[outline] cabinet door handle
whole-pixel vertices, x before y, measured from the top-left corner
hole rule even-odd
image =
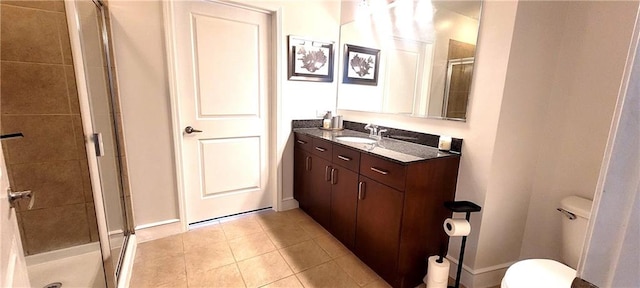
[[[306,169],[307,171],[311,171],[311,157],[307,156],[306,161]]]
[[[370,168],[370,169],[375,172],[379,173],[383,175],[386,175],[390,172],[383,170],[373,167]]]
[[[331,166],[326,166],[325,171],[325,181],[329,181],[331,180],[330,176],[330,172]]]
[[[338,155],[337,158],[338,158],[345,161],[351,161],[352,159],[348,157],[340,155]]]
[[[319,147],[315,147],[315,149],[321,152],[325,152],[327,150],[325,148]]]
[[[307,144],[307,142],[302,140],[297,140],[297,143],[302,144]]]
[[[331,183],[334,185],[338,184],[337,183],[337,178],[335,173],[337,170],[333,168],[331,170]]]
[[[364,200],[365,198],[365,183],[361,181],[360,180],[358,187],[358,199],[360,200]]]

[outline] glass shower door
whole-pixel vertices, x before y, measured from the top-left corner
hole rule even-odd
[[[105,262],[105,271],[111,281],[117,279],[124,251],[130,230],[127,220],[121,173],[121,154],[118,148],[118,135],[116,119],[116,113],[117,109],[113,95],[113,81],[109,49],[109,41],[106,29],[106,7],[99,1],[74,1],[78,15],[79,29],[86,81],[91,111],[91,119],[93,130],[93,141],[96,146],[96,154],[100,178],[100,183],[107,227],[109,251],[103,251]]]

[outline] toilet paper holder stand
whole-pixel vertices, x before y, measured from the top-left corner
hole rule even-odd
[[[457,213],[466,213],[465,217],[466,221],[470,221],[470,213],[477,212],[481,211],[481,207],[474,203],[469,201],[448,201],[444,203],[445,207],[451,211]],[[459,258],[458,257],[458,262],[455,282],[455,286],[449,286],[447,287],[459,288],[460,284],[460,279],[465,249],[466,244],[467,236],[463,236],[462,239]]]

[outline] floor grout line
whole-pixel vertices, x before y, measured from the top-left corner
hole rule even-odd
[[[225,241],[227,249],[229,249],[233,262],[228,264],[213,268],[208,268],[201,271],[195,270],[190,273],[187,268],[187,249],[184,235],[189,232],[186,232],[179,234],[180,239],[172,240],[175,241],[180,241],[181,255],[183,267],[182,265],[181,269],[185,276],[184,279],[184,283],[186,287],[191,287],[189,284],[189,279],[193,277],[194,281],[202,281],[200,280],[195,280],[198,277],[204,277],[195,274],[205,274],[209,271],[215,270],[228,265],[233,264],[241,279],[244,286],[249,288],[248,283],[247,277],[240,268],[239,263],[263,256],[269,253],[273,253],[275,251],[285,264],[288,269],[290,274],[286,276],[282,277],[261,285],[260,287],[268,285],[283,280],[292,276],[294,276],[295,281],[297,281],[299,285],[305,287],[303,283],[300,279],[300,275],[308,271],[323,265],[327,265],[329,263],[333,263],[332,265],[338,266],[340,271],[348,276],[348,279],[359,286],[363,287],[381,279],[382,279],[379,275],[375,274],[376,277],[371,278],[373,279],[368,279],[370,277],[362,278],[361,281],[363,286],[360,286],[359,282],[352,275],[347,272],[346,268],[341,266],[336,260],[337,260],[343,257],[347,257],[351,253],[345,253],[341,255],[335,256],[329,253],[329,250],[332,246],[337,244],[342,245],[340,242],[328,233],[322,232],[324,233],[317,233],[316,228],[321,228],[322,230],[326,230],[316,222],[312,220],[307,219],[306,214],[296,214],[299,213],[305,213],[301,211],[297,212],[289,212],[292,214],[285,214],[286,217],[280,220],[276,220],[279,218],[273,218],[269,220],[259,220],[254,217],[260,217],[255,215],[245,218],[239,218],[234,220],[247,219],[253,219],[253,221],[247,221],[247,223],[257,222],[260,228],[261,232],[250,233],[237,236],[243,233],[242,228],[238,230],[240,234],[233,233],[236,237],[232,239],[228,239],[228,235],[231,231],[227,232],[224,228],[223,223],[215,224],[216,225],[220,225],[220,231],[224,237],[223,241],[212,243],[208,243],[207,236],[212,234],[202,234],[196,238],[190,238],[190,244],[195,239],[195,243],[199,243],[200,239],[198,237],[202,237],[202,239],[207,244],[201,246],[204,247],[209,244],[219,244]],[[234,251],[231,244],[231,241],[245,241],[249,239],[253,236],[257,236],[258,233],[261,233],[266,236],[273,249],[272,250],[270,246],[267,252],[260,252],[256,255],[252,255],[246,259],[238,260],[240,250]],[[304,251],[302,254],[296,254],[296,253],[289,255],[290,254],[283,251],[288,251],[287,249],[306,242],[314,246],[313,249],[319,248],[318,252],[321,252],[320,260],[313,260],[309,263],[314,263],[314,264],[299,271],[294,271],[293,264],[289,263],[285,257],[284,253],[290,256],[291,260],[296,261],[296,259],[304,259],[299,257],[308,257],[308,255],[304,255]],[[276,244],[276,241],[274,237],[278,237],[278,233],[287,233],[288,230],[282,230],[279,232],[274,232],[268,233],[266,227],[277,227],[268,231],[273,231],[280,227],[285,227],[292,224],[292,228],[301,230],[306,237],[300,237],[304,240],[299,240],[296,238],[290,243],[282,247],[278,247]],[[299,223],[303,222],[312,223],[311,225],[318,226],[311,228],[311,232],[315,232],[315,236],[311,234],[308,230],[303,228]],[[329,248],[323,248],[319,243],[319,239],[323,237],[327,237],[326,241],[332,241],[325,243]],[[363,268],[359,265],[364,265],[370,269],[371,268],[365,265],[367,264],[361,263],[359,264],[352,264],[356,266],[352,267],[359,270],[353,270],[352,272],[358,273]],[[251,243],[250,245],[244,246],[241,244],[235,248],[244,249],[244,247],[250,247],[254,244],[248,241],[247,244]],[[178,283],[177,282],[171,282],[176,280],[174,279],[169,279],[162,285]],[[145,263],[145,261],[141,261],[136,264],[139,265]],[[199,228],[206,228],[204,227],[199,227],[190,231],[195,230]],[[268,271],[269,267],[265,268],[261,268]],[[224,223],[225,224],[234,222],[230,221]],[[338,255],[341,251],[336,250]],[[167,244],[163,243],[163,245],[170,245],[172,244]],[[273,221],[271,225],[269,221]],[[330,243],[336,241],[338,243]],[[362,281],[363,279],[367,279],[368,280]],[[344,247],[345,250],[349,248]],[[313,262],[318,261],[317,264]],[[264,247],[262,246],[255,246],[258,247]],[[155,258],[161,259],[156,256]],[[237,227],[243,227],[241,225]],[[297,251],[303,251],[302,249]],[[150,258],[145,260],[151,260]],[[152,246],[146,246],[149,247],[154,247]],[[361,272],[364,273],[369,273],[367,272]],[[195,244],[197,246],[201,245]],[[354,257],[358,256],[353,255]],[[292,218],[294,218],[292,222]],[[150,255],[154,255],[153,253]]]

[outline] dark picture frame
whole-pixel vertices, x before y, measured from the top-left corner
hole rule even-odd
[[[380,50],[376,49],[370,48],[347,44],[345,44],[344,60],[343,83],[352,84],[356,84],[377,86],[380,57]]]
[[[290,35],[288,37],[288,80],[301,81],[328,82],[333,82],[334,66],[334,42],[328,41],[316,41],[308,38]]]

